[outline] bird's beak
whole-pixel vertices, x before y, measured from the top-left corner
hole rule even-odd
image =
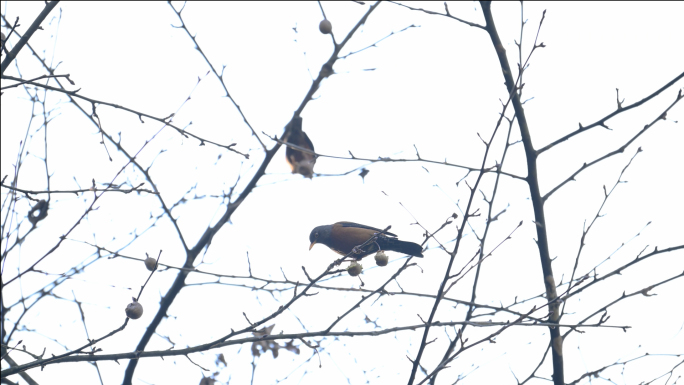
[[[316,241],[313,241],[310,246],[309,249],[310,251],[312,248],[316,243]]]

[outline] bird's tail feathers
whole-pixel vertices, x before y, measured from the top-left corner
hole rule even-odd
[[[408,254],[413,256],[423,258],[422,251],[422,247],[418,244],[411,242],[402,241],[394,239],[390,243],[386,249],[392,251]]]

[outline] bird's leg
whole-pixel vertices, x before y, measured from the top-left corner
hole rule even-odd
[[[353,247],[352,251],[354,254],[359,254],[363,253],[363,250],[358,246],[354,246],[354,249]]]

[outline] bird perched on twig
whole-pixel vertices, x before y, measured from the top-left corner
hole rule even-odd
[[[397,239],[395,234],[386,232],[377,236],[376,240],[367,245],[361,249],[357,248],[372,237],[383,230],[351,222],[338,222],[332,225],[327,225],[319,226],[313,229],[309,237],[311,244],[309,250],[317,243],[323,244],[339,254],[346,255],[356,249],[355,258],[359,259],[381,250],[394,251],[418,257],[423,257],[422,252],[422,247],[418,244],[411,242],[401,241]]]
[[[292,172],[300,174],[308,178],[312,178],[313,174],[313,168],[317,158],[313,155],[314,147],[308,136],[302,129],[302,118],[296,115],[291,122],[291,129],[289,135],[282,140],[310,151],[313,153],[304,152],[288,146],[286,150],[286,160],[290,165]]]

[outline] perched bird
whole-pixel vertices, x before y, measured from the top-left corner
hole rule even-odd
[[[381,232],[383,230],[351,222],[338,222],[332,225],[327,225],[319,226],[313,229],[310,235],[310,240],[311,244],[309,250],[317,243],[323,244],[339,254],[346,255],[350,253],[356,246],[360,246],[374,235]],[[385,232],[377,237],[375,241],[367,245],[356,254],[354,256],[359,259],[381,250],[394,251],[418,257],[423,257],[422,252],[422,248],[419,244],[397,240],[394,233]]]
[[[306,153],[288,146],[286,150],[286,158],[291,167],[292,173],[297,173],[311,179],[313,175],[313,168],[316,161],[315,155],[310,153]],[[287,138],[282,138],[287,142],[308,150],[314,152],[314,147],[311,141],[307,135],[302,129],[302,118],[298,116],[295,116],[291,123],[291,129]]]

